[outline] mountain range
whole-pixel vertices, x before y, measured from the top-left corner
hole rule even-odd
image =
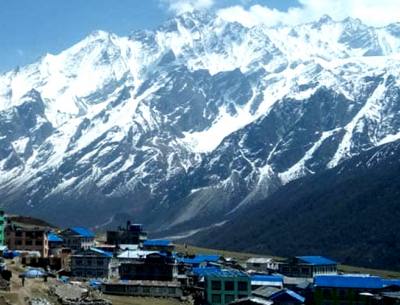
[[[336,22],[326,15],[314,22],[292,26],[281,25],[273,27],[261,25],[250,28],[234,22],[228,22],[210,13],[198,11],[177,16],[155,29],[136,31],[125,37],[102,31],[96,31],[75,45],[57,55],[46,54],[36,62],[0,75],[0,183],[1,205],[8,211],[40,217],[60,225],[86,225],[102,229],[128,218],[144,223],[155,234],[190,234],[210,227],[221,226],[234,215],[259,204],[287,184],[304,177],[312,176],[337,167],[347,160],[381,146],[400,139],[400,23],[377,28],[365,25],[360,20],[349,18]]]
[[[399,197],[400,193],[400,140],[365,151],[333,168],[295,180],[282,187],[265,199],[230,218],[224,225],[207,229],[189,237],[186,241],[208,247],[276,255],[287,257],[295,255],[321,254],[331,257],[345,264],[393,270],[400,270],[400,258],[398,254],[400,250],[400,221]]]

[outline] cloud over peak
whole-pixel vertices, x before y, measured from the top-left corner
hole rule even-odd
[[[195,10],[199,10],[208,9],[215,5],[215,1],[213,0],[161,0],[162,5],[167,5],[167,6],[169,10],[170,11],[174,13],[181,14],[186,12],[190,12]]]
[[[291,7],[286,11],[282,11],[258,4],[246,8],[242,6],[238,5],[225,8],[219,10],[218,15],[222,18],[231,21],[237,21],[247,26],[252,26],[260,23],[272,26],[280,23],[293,25],[313,21],[318,19],[323,15],[327,14],[336,20],[341,20],[347,17],[351,17],[360,19],[367,24],[375,26],[381,26],[396,22],[400,22],[400,0],[348,0],[299,0],[299,6]]]

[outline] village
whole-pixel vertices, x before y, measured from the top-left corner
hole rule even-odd
[[[224,305],[228,304],[257,305],[300,305],[305,304],[328,305],[351,305],[400,304],[400,279],[365,274],[345,273],[338,270],[338,263],[322,256],[295,256],[285,259],[256,256],[242,261],[219,254],[192,253],[184,246],[177,247],[172,241],[149,239],[143,225],[128,222],[100,236],[88,228],[74,227],[63,229],[55,228],[43,221],[28,217],[6,215],[0,211],[0,251],[2,255],[0,262],[0,305],[20,304],[43,305],[82,305],[163,304]]]

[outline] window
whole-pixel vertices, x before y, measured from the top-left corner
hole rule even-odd
[[[235,295],[227,294],[225,296],[225,303],[227,304],[232,302],[235,301]]]
[[[217,280],[213,280],[212,282],[211,280],[211,286],[212,290],[221,290],[221,281]]]
[[[329,289],[323,289],[323,297],[325,298],[329,298],[327,299],[331,298],[331,290]]]
[[[17,245],[22,245],[22,240],[16,240],[15,243]]]
[[[42,245],[42,240],[36,240],[35,243],[35,245],[39,246]]]
[[[143,293],[148,293],[149,295],[150,291],[150,287],[143,287]]]
[[[15,236],[18,237],[22,237],[22,232],[20,231],[16,231]]]
[[[173,296],[176,292],[176,288],[172,287],[169,287],[168,289],[168,293],[171,294],[173,294]]]
[[[32,240],[26,240],[25,243],[25,245],[30,246],[32,245]]]
[[[212,294],[211,300],[213,302],[211,303],[220,304],[222,303],[222,298],[220,294]]]
[[[225,290],[228,291],[233,291],[234,289],[234,282],[232,281],[226,281],[225,284]]]
[[[341,299],[345,299],[347,295],[347,293],[345,289],[339,289],[339,298]]]
[[[248,289],[248,283],[244,281],[239,281],[238,284],[238,290],[241,291],[247,291]]]

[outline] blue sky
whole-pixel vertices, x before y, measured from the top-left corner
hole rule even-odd
[[[46,53],[57,53],[77,42],[93,31],[98,29],[110,31],[122,35],[127,35],[134,29],[153,28],[160,24],[175,13],[168,9],[168,1],[163,0],[35,0],[0,0],[0,72],[10,70],[19,65],[21,66],[35,61],[39,57]],[[246,6],[257,4],[266,5],[283,10],[292,5],[297,5],[297,0],[246,1],[242,0],[238,1],[218,0],[212,9],[216,9],[240,4]]]

